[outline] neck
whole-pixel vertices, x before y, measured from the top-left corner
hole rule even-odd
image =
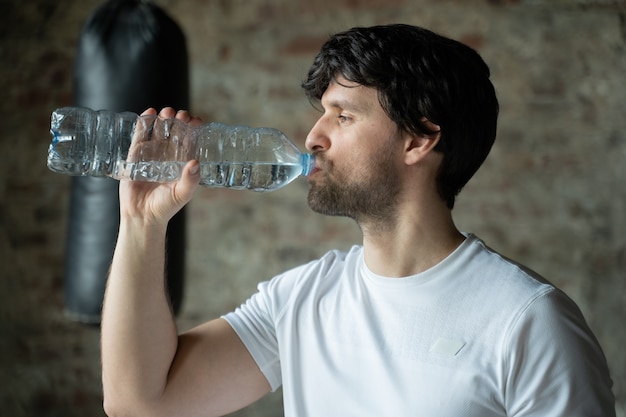
[[[464,240],[464,236],[460,233],[454,224],[450,210],[442,203],[438,203],[429,208],[421,207],[422,211],[416,211],[415,206],[405,212],[399,211],[393,219],[382,222],[361,222],[360,226],[363,232],[363,241],[365,261],[371,271],[379,275],[390,277],[403,277],[413,275],[424,271],[434,266],[440,262],[459,246]]]

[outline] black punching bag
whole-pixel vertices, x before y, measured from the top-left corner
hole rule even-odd
[[[143,112],[148,107],[160,108],[170,106],[179,109],[188,109],[189,99],[188,59],[184,34],[174,21],[161,9],[148,1],[132,0],[110,0],[98,8],[87,21],[82,31],[76,58],[74,83],[75,105],[100,110]],[[73,177],[72,182],[67,241],[65,286],[66,313],[69,318],[86,323],[99,323],[106,281],[119,229],[119,209],[118,182],[109,178]],[[165,270],[171,300],[175,313],[179,310],[182,299],[184,275],[185,212],[181,211],[170,222],[168,229]]]

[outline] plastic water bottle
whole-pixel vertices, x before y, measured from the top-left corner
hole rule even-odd
[[[196,159],[200,162],[201,186],[269,191],[283,187],[300,175],[308,175],[314,167],[314,155],[301,152],[281,131],[271,128],[252,128],[244,126],[231,126],[215,122],[195,127],[174,118],[162,119],[155,115],[139,116],[132,112],[116,113],[104,110],[96,111],[79,107],[64,107],[53,111],[51,119],[52,142],[49,147],[47,162],[49,169],[58,173],[83,176],[110,177],[120,180],[130,180],[160,182],[171,182],[179,179],[183,168],[188,161]]]

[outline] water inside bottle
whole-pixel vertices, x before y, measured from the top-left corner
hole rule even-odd
[[[75,138],[73,135],[61,135],[55,134],[52,142],[49,147],[47,163],[49,168],[53,171],[73,175],[83,175],[87,170],[88,162],[84,156],[84,149],[76,149]]]
[[[145,161],[137,162],[117,161],[114,165],[112,177],[119,180],[127,180],[153,182],[173,182],[180,178],[182,170],[187,162],[157,161]]]
[[[300,175],[302,171],[302,166],[294,163],[229,163],[205,162],[200,164],[200,185],[206,187],[241,189],[249,189],[255,191],[270,191],[282,187]],[[112,175],[115,179],[154,182],[170,182],[179,180],[186,162],[168,162],[158,161],[134,162],[118,161],[114,167]]]
[[[291,163],[219,163],[211,162],[201,164],[201,178],[200,185],[207,187],[220,187],[238,189],[249,189],[255,191],[270,191],[279,188],[295,179],[302,171],[302,165]]]

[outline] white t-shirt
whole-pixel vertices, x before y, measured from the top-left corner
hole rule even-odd
[[[372,273],[364,263],[362,247],[356,245],[348,252],[331,251],[320,259],[289,271],[259,285],[259,291],[237,310],[224,316],[244,343],[274,390],[282,384],[285,417],[391,417],[414,416],[424,417],[559,416],[615,416],[614,399],[605,357],[576,305],[563,293],[535,274],[493,252],[472,234],[441,263],[422,273],[404,278],[386,278]]]

